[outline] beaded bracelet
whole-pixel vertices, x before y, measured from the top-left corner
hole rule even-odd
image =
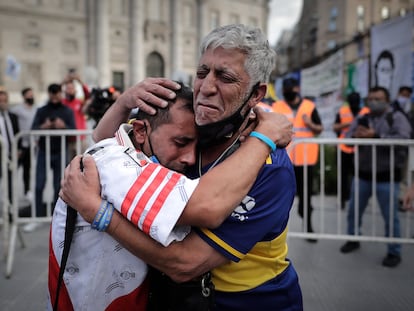
[[[270,147],[270,148],[272,152],[276,150],[276,145],[270,138],[263,134],[259,132],[253,131],[252,131],[249,136],[258,138],[260,140]]]
[[[105,200],[101,200],[100,208],[93,221],[91,225],[92,228],[101,232],[106,231],[112,218],[113,213],[114,209],[113,205],[109,202]]]

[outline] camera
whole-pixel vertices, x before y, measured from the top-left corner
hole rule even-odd
[[[93,88],[91,94],[91,101],[87,108],[87,115],[91,118],[96,122],[95,127],[104,114],[115,101],[113,94],[115,90],[112,86],[109,88]]]

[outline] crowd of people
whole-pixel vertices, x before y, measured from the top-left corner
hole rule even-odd
[[[28,196],[35,190],[36,217],[47,215],[43,200],[47,164],[53,169],[54,198],[56,202],[52,217],[49,264],[48,309],[79,309],[83,306],[105,310],[128,308],[145,310],[303,310],[301,289],[293,263],[288,259],[287,226],[294,198],[298,196],[298,211],[305,232],[314,233],[312,194],[315,169],[319,155],[319,144],[301,143],[285,148],[292,140],[316,137],[325,129],[315,103],[301,94],[299,81],[293,78],[283,80],[283,99],[270,103],[264,101],[275,56],[265,36],[259,29],[241,25],[228,25],[213,30],[203,39],[193,89],[165,78],[147,78],[119,95],[100,117],[92,137],[98,143],[88,148],[84,137],[66,139],[65,175],[61,176],[62,155],[61,136],[50,137],[50,163],[46,164],[46,141],[44,136],[37,141],[35,188],[30,190],[30,142],[25,135],[18,141],[19,161],[23,169],[24,193]],[[395,148],[394,166],[390,167],[390,147],[378,147],[377,167],[372,167],[372,146],[339,144],[341,162],[341,209],[347,208],[347,234],[360,234],[365,209],[374,191],[384,220],[386,236],[400,237],[399,204],[408,210],[414,198],[414,185],[401,190],[407,182],[407,148]],[[75,72],[71,70],[63,82],[49,85],[47,104],[37,108],[31,87],[22,90],[23,104],[9,108],[7,91],[0,90],[0,130],[7,156],[11,157],[11,140],[20,131],[66,129],[85,129],[92,93]],[[337,113],[333,128],[339,138],[409,139],[413,136],[414,118],[411,103],[412,87],[402,86],[394,102],[386,88],[374,86],[365,100],[356,92],[350,93]],[[395,268],[401,261],[401,244],[389,243],[382,265]],[[342,254],[360,249],[360,242],[352,240],[340,247]],[[67,242],[68,216],[74,212],[73,235]],[[25,230],[33,230],[37,225],[29,223]],[[86,154],[79,157],[79,143]],[[8,169],[8,181],[13,177]],[[308,242],[318,242],[313,237]]]
[[[9,104],[9,95],[6,89],[0,89],[0,131],[3,141],[2,146],[7,149],[8,163],[7,167],[8,183],[8,201],[12,203],[12,173],[10,169],[10,162],[12,155],[12,144],[16,136],[21,132],[27,133],[32,130],[44,130],[71,129],[86,130],[89,116],[89,109],[93,104],[94,99],[88,86],[82,82],[76,71],[71,69],[61,83],[53,83],[48,86],[46,103],[42,105],[35,102],[33,88],[27,87],[21,91],[22,103],[14,105]],[[47,169],[49,165],[53,172],[53,178],[54,202],[56,202],[60,185],[62,166],[67,164],[75,155],[86,150],[87,144],[85,136],[73,137],[66,137],[63,150],[61,144],[62,138],[58,136],[50,136],[50,161],[46,163],[48,157],[46,147],[46,135],[35,138],[35,151],[36,155],[34,183],[32,190],[31,185],[31,139],[29,135],[23,134],[17,142],[17,149],[18,165],[22,168],[23,182],[23,192],[26,202],[35,201],[36,216],[42,217],[46,215],[46,209],[43,198],[47,175]],[[22,230],[29,232],[39,227],[39,223],[27,223]],[[61,161],[64,151],[65,161]],[[23,214],[27,216],[27,208]]]

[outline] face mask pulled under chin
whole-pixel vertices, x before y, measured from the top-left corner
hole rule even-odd
[[[241,111],[248,103],[254,92],[256,92],[260,85],[260,82],[257,82],[253,87],[249,94],[243,103],[237,111],[230,116],[222,120],[215,122],[203,125],[197,125],[198,137],[198,146],[202,148],[210,146],[218,145],[226,141],[231,138],[234,134],[241,126],[244,121],[249,114],[250,113],[250,109],[247,110],[243,116]]]
[[[217,145],[224,142],[233,136],[233,135],[240,127],[248,114],[248,111],[245,116],[241,116],[240,109],[232,115],[222,120],[212,123],[204,125],[197,126],[198,136],[198,144],[200,148]]]

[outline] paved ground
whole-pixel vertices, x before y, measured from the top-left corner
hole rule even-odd
[[[376,242],[363,242],[361,249],[354,253],[344,255],[339,252],[339,247],[344,242],[332,240],[320,240],[316,243],[312,244],[300,238],[289,237],[289,256],[298,272],[303,292],[305,311],[363,311],[367,310],[386,311],[414,311],[414,244],[404,245],[403,250],[403,262],[396,268],[390,269],[382,266],[381,262],[386,250],[385,244]],[[48,226],[44,224],[42,228],[32,233],[23,233],[27,247],[22,249],[19,244],[16,250],[13,273],[10,279],[4,278],[5,260],[0,261],[0,309],[4,311],[15,310],[36,311],[45,309],[47,277],[48,243]],[[292,213],[292,226],[297,225],[296,213]],[[1,242],[0,244],[0,255],[4,255]]]

